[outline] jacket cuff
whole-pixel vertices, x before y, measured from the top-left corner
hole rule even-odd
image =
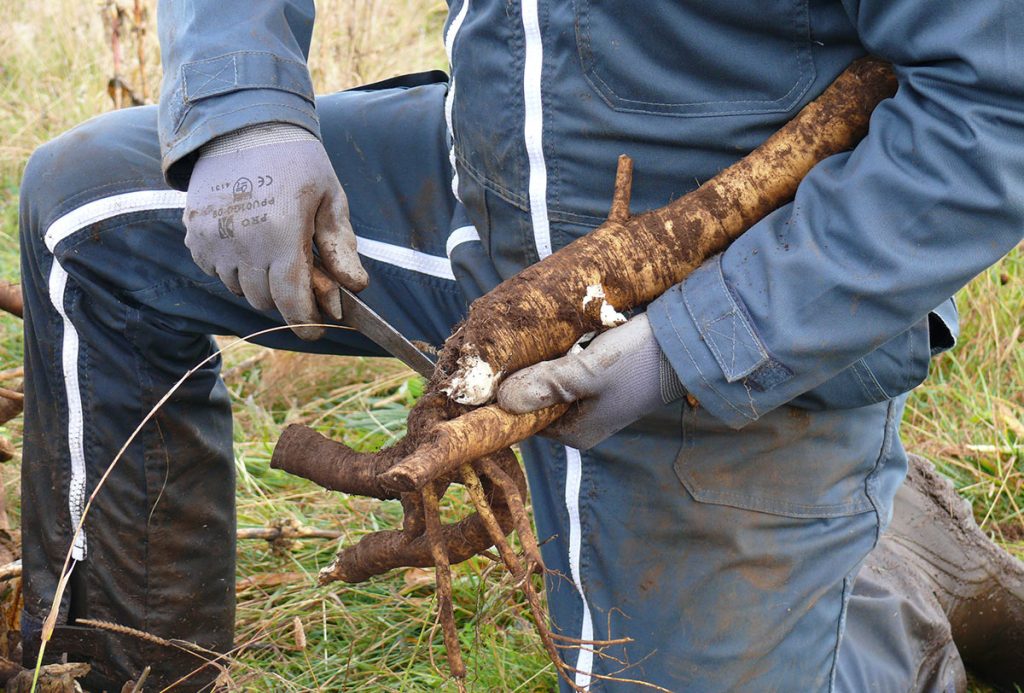
[[[284,122],[302,127],[320,137],[319,124],[315,108],[312,83],[306,65],[265,52],[241,51],[182,65],[175,84],[165,90],[160,106],[159,124],[162,146],[162,166],[167,183],[179,190],[186,190],[192,166],[200,147],[214,138],[246,126],[266,122]]]
[[[734,428],[741,428],[779,404],[777,393],[760,402],[766,392],[792,379],[792,372],[772,357],[757,334],[741,304],[727,286],[721,268],[721,255],[709,260],[682,283],[674,287],[650,304],[647,313],[656,338],[687,392],[697,399],[712,415]]]

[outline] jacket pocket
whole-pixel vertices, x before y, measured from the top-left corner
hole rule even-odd
[[[788,406],[779,407],[738,432],[715,419],[702,408],[683,408],[683,443],[674,466],[678,478],[696,501],[797,518],[828,518],[854,515],[874,510],[874,506],[868,495],[872,479],[893,438],[893,407],[890,402],[853,410],[811,412]]]
[[[677,116],[702,116],[756,114],[788,111],[797,104],[816,77],[811,54],[807,0],[769,0],[757,3],[740,0],[722,0],[718,2],[624,2],[620,0],[574,0],[577,49],[586,79],[606,103],[614,110]]]

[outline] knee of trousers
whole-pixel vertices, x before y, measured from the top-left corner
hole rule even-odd
[[[69,211],[96,199],[141,189],[167,189],[161,171],[155,107],[137,107],[103,114],[86,121],[36,149],[28,160],[22,179],[20,201],[21,232],[25,244],[39,244],[50,222]]]

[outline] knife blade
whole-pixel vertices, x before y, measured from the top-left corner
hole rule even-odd
[[[358,331],[427,379],[432,376],[435,365],[433,361],[353,293],[343,287],[339,287],[341,295],[342,315],[341,323]]]

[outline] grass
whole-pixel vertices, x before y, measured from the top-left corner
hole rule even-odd
[[[261,540],[240,543],[238,560],[238,643],[245,646],[230,667],[231,682],[241,690],[421,690],[446,687],[439,633],[434,633],[432,581],[428,572],[408,569],[355,587],[313,588],[317,570],[331,559],[336,545],[328,540],[306,540],[292,547],[274,547]],[[285,422],[302,421],[357,446],[375,448],[402,435],[405,413],[423,385],[416,376],[395,362],[280,354],[248,346],[231,352],[226,361],[226,381],[234,401],[239,525],[264,526],[286,519],[343,532],[346,544],[377,528],[394,526],[400,515],[397,505],[341,497],[268,468],[271,446]],[[972,503],[976,517],[990,535],[1024,558],[1024,479],[1020,460],[1024,439],[1024,249],[1019,248],[978,278],[959,295],[964,327],[958,349],[938,359],[927,382],[912,395],[902,431],[907,448],[932,458]],[[114,70],[100,4],[55,0],[45,3],[0,2],[0,279],[17,279],[17,187],[24,162],[35,147],[77,123],[113,107],[105,87]],[[403,72],[444,66],[439,36],[447,7],[439,0],[326,0],[318,3],[319,19],[311,52],[312,74],[319,91],[337,89]],[[474,690],[551,690],[555,679],[519,604],[510,598],[506,577],[480,558],[460,567],[455,578],[456,609]],[[22,357],[19,321],[4,316],[0,321],[0,371],[18,365]],[[146,82],[158,84],[157,49],[152,19],[144,45]],[[1,469],[14,523],[18,518],[16,461]],[[122,78],[138,88],[134,38],[128,31]],[[20,442],[20,419],[8,424],[4,433]]]
[[[432,571],[409,569],[356,586],[312,588],[317,570],[333,558],[335,543],[311,539],[285,551],[262,542],[243,544],[239,553],[239,605],[237,642],[254,644],[234,663],[231,680],[242,689],[305,690],[420,690],[446,687],[445,676],[434,667],[445,662],[439,633],[434,633]],[[341,529],[346,544],[368,532],[399,525],[401,514],[399,505],[339,496],[269,468],[271,445],[285,421],[302,421],[352,445],[374,449],[403,435],[406,411],[422,390],[422,380],[396,362],[267,353],[258,366],[237,372],[227,382],[236,402],[236,465],[239,480],[238,511],[240,526],[267,526],[286,517],[307,525]],[[488,561],[476,558],[459,570],[455,578],[455,605],[474,690],[549,690],[554,678],[519,602],[509,599],[505,577]],[[301,372],[318,385],[313,393],[303,381],[278,379],[281,374]],[[245,362],[262,350],[248,347],[228,362]],[[306,650],[296,651],[296,627],[305,632]]]

